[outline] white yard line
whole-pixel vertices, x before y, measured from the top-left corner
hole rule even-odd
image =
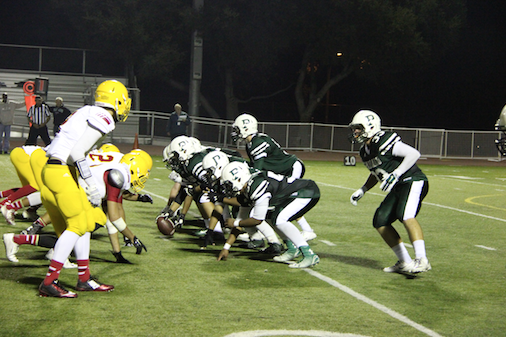
[[[489,247],[481,245],[476,245],[474,246],[480,248],[493,251],[498,250],[495,248]]]
[[[311,269],[302,269],[311,275],[325,282],[358,299],[375,308],[408,325],[424,333],[429,336],[436,337],[442,337],[439,334],[417,323],[389,308],[361,294],[356,292],[350,288],[347,287],[334,280],[319,273]]]
[[[423,204],[455,211],[463,213],[480,217],[486,218],[503,222],[506,222],[506,219],[499,218],[486,215],[469,211],[456,208],[439,204],[433,203],[428,202],[424,201]],[[320,185],[332,187],[348,190],[354,191],[356,190],[355,188],[351,188],[335,185],[318,182],[316,183]],[[378,196],[386,196],[386,194],[383,194],[371,192],[367,192],[367,194],[370,194]],[[465,181],[468,182],[470,181]]]

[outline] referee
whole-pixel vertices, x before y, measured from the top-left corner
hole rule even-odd
[[[46,104],[42,102],[41,96],[37,95],[35,98],[35,105],[29,108],[27,115],[28,121],[30,125],[29,133],[28,138],[25,143],[25,145],[37,145],[37,140],[39,135],[47,147],[51,142],[48,130],[47,125],[51,117],[49,108]]]

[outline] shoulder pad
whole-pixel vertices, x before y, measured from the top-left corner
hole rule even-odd
[[[119,189],[122,189],[124,185],[125,181],[123,174],[118,170],[116,169],[112,169],[109,171],[108,178],[108,184]]]

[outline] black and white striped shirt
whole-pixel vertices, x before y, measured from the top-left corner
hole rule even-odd
[[[47,105],[43,103],[39,108],[35,105],[34,105],[28,110],[27,117],[31,120],[33,124],[41,124],[45,123],[49,116],[50,118],[50,111],[48,105]]]

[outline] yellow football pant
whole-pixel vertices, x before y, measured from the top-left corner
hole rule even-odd
[[[42,174],[42,179],[43,185],[41,189],[41,195],[43,204],[50,216],[55,232],[59,237],[64,230],[72,231],[80,236],[87,232],[92,232],[95,228],[95,222],[103,226],[106,224],[106,216],[100,208],[93,208],[87,199],[85,191],[78,184],[76,168],[67,165],[47,164],[43,167]]]
[[[30,165],[30,156],[20,147],[16,147],[11,151],[10,155],[10,159],[16,170],[18,176],[23,187],[24,186],[29,185],[37,190],[41,190],[35,179],[32,169]]]

